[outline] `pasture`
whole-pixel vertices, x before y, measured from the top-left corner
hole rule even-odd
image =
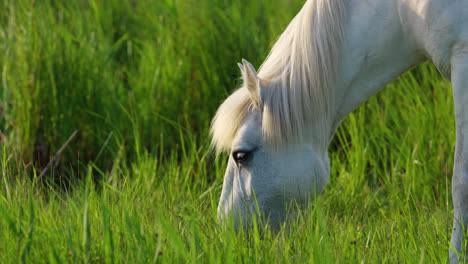
[[[69,262],[100,263],[204,263],[271,262],[299,263],[447,263],[453,215],[450,191],[455,141],[455,125],[451,87],[429,62],[421,65],[388,84],[385,89],[353,112],[340,126],[330,149],[331,173],[329,185],[313,205],[287,229],[274,234],[262,226],[253,226],[248,236],[218,226],[216,209],[221,190],[227,155],[216,156],[210,148],[209,126],[217,107],[239,84],[240,74],[236,63],[245,58],[258,67],[279,35],[302,6],[303,1],[185,0],[137,1],[125,0],[53,1],[4,0],[0,4],[0,146],[0,262],[55,263]],[[74,131],[78,132],[68,145],[63,145]],[[62,145],[65,149],[54,159]]]

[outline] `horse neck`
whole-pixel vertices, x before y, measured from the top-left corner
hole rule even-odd
[[[345,39],[340,54],[340,65],[337,77],[336,107],[334,121],[330,133],[330,140],[341,122],[348,114],[371,96],[375,94],[394,78],[425,59],[424,55],[419,50],[417,41],[411,35],[409,30],[401,20],[401,13],[404,0],[397,0],[391,1],[385,0],[367,1],[353,0],[348,3],[349,10],[348,19],[345,26]]]

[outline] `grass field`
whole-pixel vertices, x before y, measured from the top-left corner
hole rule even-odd
[[[350,115],[340,128],[330,149],[331,171],[330,184],[312,207],[289,228],[274,234],[260,226],[253,227],[248,236],[217,226],[216,213],[227,155],[216,158],[209,148],[209,123],[218,106],[239,83],[239,74],[236,63],[245,57],[258,68],[273,43],[302,5],[302,0],[279,1],[215,0],[88,0],[53,1],[0,0],[0,170],[0,263],[78,263],[187,263],[281,262],[289,263],[447,263],[453,211],[450,192],[455,136],[455,126],[450,84],[443,80],[431,64],[425,63],[396,80]],[[74,130],[79,132],[43,176],[38,176]]]

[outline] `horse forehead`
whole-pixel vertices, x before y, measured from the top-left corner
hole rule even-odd
[[[249,112],[243,124],[239,129],[233,142],[233,146],[241,144],[257,144],[262,141],[262,131],[261,114],[257,111],[249,111]]]

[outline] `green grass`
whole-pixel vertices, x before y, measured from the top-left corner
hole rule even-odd
[[[447,263],[453,210],[450,196],[455,127],[450,83],[442,79],[431,64],[425,63],[396,80],[350,115],[340,128],[330,149],[331,169],[330,183],[322,196],[287,229],[275,234],[261,226],[253,227],[248,234],[218,227],[216,209],[222,185],[226,156],[215,158],[209,147],[208,127],[215,110],[238,83],[239,75],[236,63],[244,57],[258,67],[274,41],[299,9],[303,1],[254,1],[174,0],[44,1],[8,0],[0,2],[0,143],[0,250],[1,262],[10,263],[20,262],[165,263],[205,262],[228,263],[248,262],[321,263]],[[42,179],[37,176],[75,129],[78,135]]]

